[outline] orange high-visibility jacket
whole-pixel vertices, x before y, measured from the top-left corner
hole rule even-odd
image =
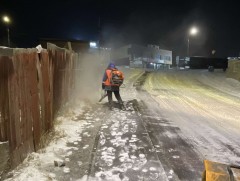
[[[118,84],[114,84],[111,82],[112,76],[111,78],[112,71],[118,71],[118,69],[116,68],[112,68],[110,69],[106,69],[105,72],[103,79],[103,84],[106,86],[110,86],[108,87],[114,86],[118,86],[116,87],[122,86]],[[122,73],[122,78],[124,78],[123,74]]]
[[[114,69],[106,69],[105,74],[106,72],[106,80],[103,82],[105,86],[112,86],[111,81],[110,83],[111,75],[112,70],[116,70]]]

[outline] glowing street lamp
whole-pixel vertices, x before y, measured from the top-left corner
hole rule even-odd
[[[190,30],[190,35],[196,35],[198,33],[198,29],[196,27],[192,27]]]
[[[2,17],[3,22],[7,25],[7,29],[8,41],[8,45],[10,48],[10,36],[9,29],[9,25],[11,22],[10,18],[7,16],[3,16],[3,19]]]
[[[190,55],[190,51],[189,53],[190,45],[190,39],[189,41],[190,37],[190,36],[194,36],[198,33],[198,29],[196,27],[192,27],[189,32],[188,35],[188,45],[187,54],[189,58]]]

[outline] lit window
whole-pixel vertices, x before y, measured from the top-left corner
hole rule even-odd
[[[97,43],[95,42],[90,42],[90,47],[92,48],[96,48],[97,47]]]

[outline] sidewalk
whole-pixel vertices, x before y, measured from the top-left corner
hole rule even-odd
[[[99,134],[99,139],[98,144],[95,145],[96,150],[94,156],[91,169],[89,176],[84,176],[90,180],[96,181],[101,180],[112,180],[116,181],[121,180],[126,181],[130,180],[134,181],[139,180],[168,180],[164,171],[158,159],[157,155],[146,130],[142,123],[141,116],[140,118],[139,113],[135,108],[137,103],[136,99],[131,101],[127,102],[126,107],[127,111],[120,111],[117,109],[113,110],[102,125]]]

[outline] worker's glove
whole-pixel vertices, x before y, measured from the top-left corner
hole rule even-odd
[[[102,89],[105,89],[105,86],[102,82]]]

